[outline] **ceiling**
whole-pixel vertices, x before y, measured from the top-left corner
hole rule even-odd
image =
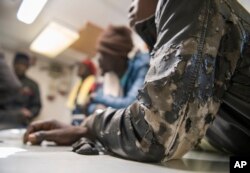
[[[47,26],[49,22],[54,21],[58,22],[64,25],[79,31],[83,28],[85,24],[89,21],[102,28],[104,28],[110,24],[123,24],[127,25],[127,13],[131,0],[49,0],[45,7],[40,14],[36,20],[31,24],[26,24],[21,22],[17,20],[16,15],[19,7],[22,1],[20,0],[0,0],[0,43],[3,48],[13,51],[22,51],[29,52],[29,47],[31,43],[40,32]],[[84,56],[82,53],[72,49],[69,49],[63,53],[56,58],[61,61],[70,62],[78,60]]]
[[[89,21],[101,28],[105,28],[108,24],[123,24],[127,25],[127,13],[131,0],[48,0],[48,2],[38,17],[33,23],[29,25],[21,22],[17,20],[16,16],[17,12],[22,0],[0,0],[0,46],[13,52],[18,51],[24,51],[30,54],[29,47],[31,43],[35,38],[51,21],[55,21],[74,29],[80,32],[84,25]],[[67,63],[73,63],[80,60],[86,55],[81,52],[74,49],[70,48],[55,58],[56,60]],[[250,11],[250,0],[237,0],[241,3]],[[39,57],[43,57],[39,55],[35,55]]]

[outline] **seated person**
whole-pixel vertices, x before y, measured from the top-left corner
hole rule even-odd
[[[96,68],[92,61],[90,60],[83,60],[80,64],[79,62],[78,71],[78,75],[80,78],[72,89],[72,90],[69,95],[67,106],[72,112],[72,125],[79,125],[82,121],[84,114],[86,114],[86,108],[87,104],[89,101],[89,97],[91,93],[95,90],[96,81],[95,77],[96,73]]]
[[[38,115],[41,108],[41,104],[40,95],[39,89],[37,83],[28,77],[27,77],[26,73],[29,67],[30,63],[30,58],[25,54],[21,53],[17,53],[15,56],[14,61],[14,67],[15,73],[22,85],[20,91],[8,99],[5,103],[1,105],[0,116],[1,117],[2,117],[1,121],[8,124],[12,124],[13,126],[18,127],[26,126],[32,119]]]
[[[131,31],[129,28],[122,26],[109,26],[104,32],[101,36],[97,44],[97,51],[100,59],[98,59],[102,75],[104,75],[104,83],[102,87],[99,87],[95,94],[92,95],[88,109],[88,114],[92,114],[96,109],[101,108],[109,107],[116,108],[123,108],[127,106],[136,100],[136,96],[138,93],[138,89],[143,85],[145,76],[147,71],[149,67],[149,55],[146,53],[142,53],[138,51],[131,59],[128,58],[128,54],[133,48],[133,44],[131,35]]]
[[[103,113],[91,115],[82,127],[70,127],[57,122],[38,122],[31,125],[24,136],[24,142],[29,141],[34,144],[38,144],[43,140],[52,140],[59,144],[71,144],[82,137],[101,142],[109,151],[121,157],[128,159],[147,162],[164,162],[181,157],[197,145],[204,136],[208,127],[215,128],[209,136],[215,133],[220,133],[217,137],[224,136],[213,141],[216,146],[234,154],[249,154],[249,107],[249,100],[245,95],[249,95],[249,82],[250,75],[249,68],[250,64],[249,57],[249,37],[250,33],[249,20],[249,13],[240,6],[236,0],[227,0],[223,1],[215,0],[199,0],[189,1],[163,0],[155,1],[135,0],[133,4],[139,4],[139,8],[133,7],[129,12],[135,12],[157,6],[156,11],[152,10],[150,15],[140,16],[130,15],[137,18],[135,25],[136,30],[147,40],[156,40],[152,53],[150,69],[147,74],[144,86],[138,96],[138,100],[126,108],[117,110],[107,109]],[[84,153],[86,146],[81,141],[73,147],[75,152]],[[213,126],[209,126],[217,113],[220,118]],[[156,34],[150,35],[149,30],[156,30]],[[237,133],[227,133],[237,128]],[[224,121],[229,123],[223,127]],[[234,122],[234,118],[241,120]],[[240,142],[240,148],[236,148]],[[214,139],[209,137],[210,142]],[[242,138],[236,137],[240,134]]]

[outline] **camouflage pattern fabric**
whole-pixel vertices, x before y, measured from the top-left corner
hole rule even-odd
[[[107,109],[104,113],[93,116],[93,133],[108,151],[121,157],[138,161],[153,162],[163,162],[181,157],[187,152],[196,146],[204,136],[207,129],[213,120],[220,106],[222,99],[221,99],[228,87],[231,77],[234,73],[241,54],[241,48],[243,32],[241,25],[242,20],[235,14],[230,3],[236,1],[226,0],[159,0],[155,16],[144,22],[137,29],[144,39],[150,42],[156,41],[152,49],[150,67],[146,77],[144,87],[139,91],[138,100],[127,108],[119,110]],[[152,26],[155,30],[157,38],[149,38],[155,34],[147,33],[150,29],[144,28]],[[225,45],[231,40],[230,46]]]

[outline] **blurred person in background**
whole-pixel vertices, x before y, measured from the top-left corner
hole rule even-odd
[[[68,101],[67,102],[67,106],[72,112],[72,125],[80,125],[84,117],[84,115],[88,114],[86,108],[87,110],[88,106],[90,94],[94,92],[96,87],[96,76],[97,70],[94,64],[91,60],[86,59],[82,61],[82,62],[78,64],[78,70],[77,74],[79,78],[80,78],[72,89],[69,95]]]
[[[18,127],[22,127],[28,125],[32,119],[36,117],[39,113],[41,108],[41,104],[40,93],[39,89],[38,84],[27,76],[26,73],[30,65],[30,60],[29,56],[23,53],[17,53],[15,56],[13,64],[15,73],[22,86],[18,93],[17,93],[8,99],[2,106],[2,108],[0,112],[0,116],[5,118],[2,118],[2,122],[4,122],[12,125]]]
[[[100,37],[97,43],[97,55],[102,77],[104,75],[104,79],[92,93],[89,102],[86,98],[80,109],[74,110],[73,114],[80,114],[84,107],[84,114],[88,116],[95,112],[97,110],[102,110],[108,107],[117,108],[122,108],[127,106],[133,102],[136,98],[137,93],[139,88],[143,85],[144,79],[149,66],[149,55],[146,53],[140,53],[138,50],[130,60],[128,55],[132,50],[134,48],[130,29],[124,26],[109,26]],[[80,119],[73,121],[73,125],[79,125],[81,121]],[[75,95],[78,90],[74,88],[73,92]]]
[[[91,114],[98,109],[104,109],[108,107],[117,108],[115,109],[123,108],[127,106],[136,100],[136,96],[138,93],[138,89],[143,85],[146,73],[149,67],[149,53],[142,53],[139,51],[133,54],[133,56],[129,58],[129,54],[134,47],[132,39],[132,33],[130,29],[124,26],[109,26],[100,37],[97,44],[98,61],[100,67],[101,73],[104,77],[103,85],[92,95],[90,102],[91,102],[88,109],[88,113]]]

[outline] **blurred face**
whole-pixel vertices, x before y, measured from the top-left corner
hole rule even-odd
[[[117,74],[118,76],[121,72],[122,74],[124,69],[125,71],[127,67],[128,58],[114,57],[102,54],[100,54],[98,58],[99,68],[100,66],[101,74],[103,75],[108,72],[112,72],[111,71]]]
[[[129,13],[128,17],[130,26],[133,27],[134,27],[135,23],[143,20],[149,17],[155,13],[156,8],[158,0],[132,0],[131,7],[130,5]]]
[[[17,76],[20,77],[24,76],[26,72],[28,69],[28,65],[26,64],[20,63],[16,62],[18,63],[14,63],[14,70]]]
[[[80,76],[83,80],[84,79],[91,74],[90,73],[88,66],[87,68],[87,65],[83,64],[79,64],[78,69],[78,73],[77,71],[79,78]]]
[[[99,54],[98,61],[101,72],[102,76],[103,75],[107,72],[113,71],[114,67],[114,63],[116,60],[116,58],[113,58],[109,56],[101,54]]]

